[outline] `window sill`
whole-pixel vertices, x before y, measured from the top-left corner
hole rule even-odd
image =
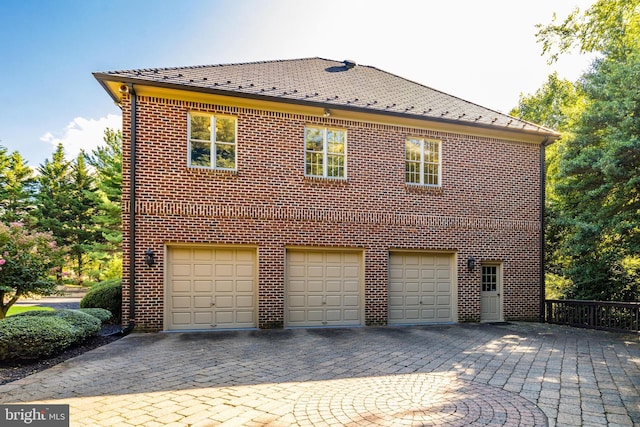
[[[440,196],[444,194],[444,190],[442,186],[431,186],[416,184],[409,184],[405,183],[405,190],[409,193],[427,194],[431,194]]]
[[[237,170],[226,170],[222,169],[204,168],[187,167],[187,172],[191,174],[200,175],[213,175],[232,178],[238,176]]]
[[[338,186],[345,185],[349,185],[349,178],[322,177],[318,176],[309,176],[305,175],[303,178],[303,182],[311,184],[312,183],[319,183],[333,185]]]

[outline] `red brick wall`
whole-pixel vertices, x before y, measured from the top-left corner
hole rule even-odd
[[[137,98],[137,160],[136,323],[140,329],[163,330],[164,294],[163,282],[164,246],[171,243],[249,244],[259,247],[258,307],[259,327],[282,327],[284,319],[284,248],[298,246],[360,248],[365,250],[365,322],[369,325],[387,324],[387,262],[389,249],[445,250],[458,253],[458,321],[480,320],[480,269],[468,272],[466,258],[503,261],[504,297],[504,319],[537,320],[539,303],[539,146],[532,144],[393,126],[142,97]],[[195,110],[235,115],[238,121],[237,173],[187,168],[187,112]],[[348,181],[304,178],[304,128],[308,123],[334,126],[347,129]],[[406,135],[434,137],[442,141],[442,189],[410,188],[404,184],[404,151]],[[130,102],[126,98],[123,103],[124,201],[128,198]],[[124,323],[128,322],[129,205],[124,205]],[[158,256],[158,265],[148,268],[143,262],[145,249],[152,248]]]

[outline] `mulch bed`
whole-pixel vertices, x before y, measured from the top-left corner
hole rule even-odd
[[[121,338],[121,336],[107,335],[120,330],[120,326],[109,325],[105,325],[98,336],[92,337],[80,344],[71,347],[58,354],[45,359],[35,360],[0,361],[0,385],[12,382],[20,379],[32,374],[45,370],[60,363],[94,349],[112,342]]]

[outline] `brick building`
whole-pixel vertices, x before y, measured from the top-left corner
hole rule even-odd
[[[95,77],[123,110],[123,212],[124,236],[123,321],[143,330],[183,330],[417,324],[539,319],[542,294],[541,225],[544,146],[559,136],[553,131],[474,104],[372,67],[317,58],[239,64],[94,73]]]

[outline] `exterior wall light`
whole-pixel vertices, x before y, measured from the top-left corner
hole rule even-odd
[[[145,263],[149,266],[152,266],[156,264],[155,254],[151,249],[147,249],[145,253],[145,260],[144,258]]]
[[[467,261],[467,266],[469,271],[473,271],[475,268],[476,261],[474,257],[469,257]]]

